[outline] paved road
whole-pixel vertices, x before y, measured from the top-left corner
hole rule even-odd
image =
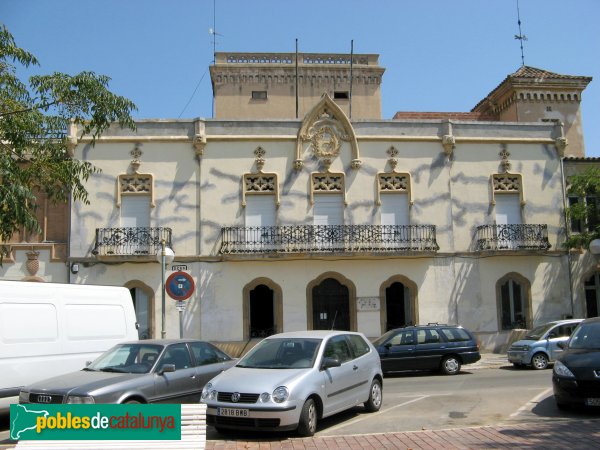
[[[291,434],[236,434],[224,437],[209,427],[207,448],[212,450],[225,449],[248,449],[363,448],[367,449],[448,448],[503,448],[515,446],[531,448],[600,448],[600,413],[592,411],[572,411],[564,414],[555,407],[551,391],[551,371],[515,370],[502,357],[488,358],[476,366],[466,366],[460,375],[451,377],[432,374],[404,374],[384,379],[384,403],[381,411],[374,414],[364,413],[360,407],[324,420],[320,423],[316,438],[300,439]],[[8,436],[8,431],[0,431],[0,442]],[[0,423],[0,430],[7,430],[8,420]]]

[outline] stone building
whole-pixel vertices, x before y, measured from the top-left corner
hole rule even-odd
[[[524,66],[505,80],[469,113],[397,113],[393,119],[381,119],[381,84],[384,71],[375,55],[278,54],[219,53],[211,70],[216,118],[185,120],[140,120],[136,132],[113,127],[92,145],[81,139],[74,155],[103,169],[87,182],[91,205],[74,202],[71,208],[69,257],[71,283],[122,285],[132,289],[142,335],[159,337],[162,326],[162,269],[156,258],[163,240],[176,256],[166,269],[167,277],[178,271],[189,274],[195,285],[182,316],[184,336],[230,343],[237,352],[253,339],[279,331],[332,328],[358,330],[373,338],[390,328],[413,323],[441,322],[461,324],[475,332],[486,349],[499,349],[510,339],[511,330],[569,316],[585,316],[585,300],[571,292],[571,256],[561,247],[565,237],[563,156],[583,158],[584,147],[579,108],[581,93],[591,78],[566,76]],[[175,302],[167,297],[165,328],[169,337],[179,336],[179,317]]]

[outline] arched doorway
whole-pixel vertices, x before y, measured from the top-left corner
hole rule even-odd
[[[380,287],[381,308],[380,309],[381,329],[382,333],[395,328],[417,324],[418,320],[417,295],[417,285],[409,279],[401,275],[395,275],[383,283]]]
[[[153,299],[154,301],[153,291],[146,285],[140,282],[134,281],[126,284],[126,286],[130,291],[134,307],[136,317],[136,321],[138,324],[138,335],[139,339],[151,339],[154,334],[154,329],[153,324],[154,316]]]
[[[243,337],[245,341],[254,338],[265,337],[274,334],[283,332],[282,290],[280,286],[269,279],[265,277],[260,277],[245,285],[243,289]]]
[[[600,303],[600,272],[594,272],[584,283],[585,292],[586,308],[586,317],[588,318],[597,317],[598,315]]]
[[[412,314],[409,289],[402,282],[395,282],[386,288],[385,303],[386,301],[386,326],[384,331],[409,325],[413,325]]]
[[[274,303],[274,291],[264,284],[260,284],[250,291],[249,296],[249,334],[250,338],[260,338],[269,336],[276,333]]]
[[[332,329],[341,330],[351,330],[349,291],[347,287],[334,278],[327,278],[312,288],[312,328],[316,330]]]

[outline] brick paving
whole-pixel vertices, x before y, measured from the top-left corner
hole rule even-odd
[[[207,441],[206,450],[305,450],[309,449],[340,450],[397,450],[432,450],[497,449],[521,448],[528,449],[560,449],[579,450],[600,448],[600,419],[572,421],[547,421],[535,423],[435,430],[384,433],[378,434],[352,435],[326,437],[273,439],[261,435],[260,440],[249,439],[246,435],[243,440]]]

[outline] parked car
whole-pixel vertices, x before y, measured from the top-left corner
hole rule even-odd
[[[554,365],[552,378],[554,395],[557,406],[561,409],[570,406],[587,406],[600,407],[600,318],[596,317],[582,321],[574,331],[567,343],[560,343],[559,346],[563,347],[564,351],[557,359]]]
[[[524,339],[514,342],[510,347],[507,353],[508,361],[517,367],[529,366],[539,370],[546,369],[550,363],[554,361],[563,351],[558,345],[561,342],[566,342],[569,338],[576,327],[584,319],[569,319],[546,323],[538,327],[527,333]]]
[[[438,370],[445,374],[452,375],[459,373],[462,365],[474,363],[481,359],[478,343],[471,332],[460,326],[431,323],[427,325],[409,326],[388,331],[372,343],[380,355],[383,372],[386,373],[413,370]]]
[[[372,345],[361,333],[341,331],[304,331],[277,334],[262,340],[231,369],[218,375],[206,385],[202,393],[202,402],[207,403],[207,424],[214,426],[221,433],[229,429],[264,430],[296,430],[301,436],[311,436],[316,432],[318,420],[363,403],[367,411],[378,411],[382,402],[382,374],[378,354]]]
[[[122,343],[115,346],[101,355],[87,367],[79,371],[41,381],[27,386],[20,391],[19,403],[83,404],[94,403],[179,403],[198,402],[205,383],[215,376],[233,365],[236,361],[208,342],[193,340],[174,340],[149,340]]]

